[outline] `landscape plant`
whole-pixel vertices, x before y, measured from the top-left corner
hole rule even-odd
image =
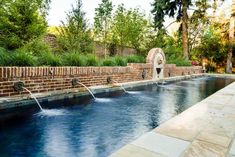
[[[14,1],[10,0],[6,0],[1,4],[0,11],[0,47],[3,47],[10,50],[14,50],[20,48],[26,44],[40,37],[45,34],[47,28],[46,17],[45,17],[47,13],[50,1],[46,0],[16,0]]]
[[[94,26],[94,30],[95,36],[97,40],[104,44],[104,55],[106,58],[107,54],[107,47],[109,40],[108,41],[108,36],[110,32],[110,28],[112,20],[112,12],[113,8],[112,1],[108,0],[102,0],[101,4],[96,8],[95,9]]]
[[[77,0],[75,6],[72,6],[72,10],[66,15],[66,21],[62,21],[62,26],[57,28],[59,34],[58,38],[58,42],[61,48],[61,51],[65,52],[68,51],[78,51],[82,53],[91,53],[93,50],[93,41],[91,37],[91,32],[89,28],[88,27],[87,21],[85,18],[85,12],[83,12],[82,7],[82,2],[81,0]]]

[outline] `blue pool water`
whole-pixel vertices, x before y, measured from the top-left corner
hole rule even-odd
[[[124,93],[120,91],[112,93],[106,93],[98,96],[103,98],[94,101],[89,98],[77,98],[64,100],[51,103],[44,103],[43,106],[64,106],[54,109],[46,110],[46,113],[28,113],[13,119],[1,119],[0,128],[0,156],[3,157],[106,157],[116,150],[167,120],[180,113],[191,106],[232,82],[233,80],[205,77],[178,82],[166,85],[149,85],[138,87],[128,89],[129,93]]]

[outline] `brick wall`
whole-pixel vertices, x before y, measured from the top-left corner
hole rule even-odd
[[[71,82],[74,77],[78,79],[87,86],[107,85],[107,77],[111,76],[113,80],[114,80],[120,83],[136,81],[143,80],[142,75],[144,70],[146,74],[145,79],[152,79],[152,64],[136,64],[132,63],[125,67],[0,67],[0,97],[5,97],[24,94],[28,92],[16,92],[13,87],[14,83],[18,81],[24,81],[25,87],[34,93],[38,93],[54,91],[64,90],[76,88],[82,88],[78,85],[73,87]],[[174,65],[165,65],[165,75],[166,77],[172,76],[183,75],[196,73],[201,73],[201,67],[177,67]]]
[[[164,70],[164,77],[168,77],[179,76],[188,75],[202,73],[202,67],[200,66],[194,66],[182,67],[178,67],[174,64],[166,64]]]
[[[34,93],[38,93],[51,91],[62,90],[82,87],[78,85],[75,87],[72,86],[71,82],[73,78],[77,78],[83,83],[88,86],[104,85],[107,84],[107,77],[111,75],[112,79],[118,82],[129,82],[133,81],[142,80],[142,72],[144,68],[148,71],[151,71],[151,65],[143,64],[132,64],[126,67],[0,67],[0,97],[14,96],[15,95],[25,94],[28,92],[22,92],[18,93],[13,89],[14,82],[20,81],[24,82],[26,88],[27,88]],[[148,77],[145,79],[151,79],[151,72],[148,72]]]

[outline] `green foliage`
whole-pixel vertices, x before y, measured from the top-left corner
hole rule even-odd
[[[57,56],[50,52],[44,52],[43,54],[42,52],[38,58],[38,65],[43,66],[61,66],[62,64],[61,57],[59,56]]]
[[[127,56],[127,62],[130,63],[145,63],[145,58],[143,56],[135,55],[131,55]]]
[[[154,16],[154,27],[157,28],[161,29],[165,26],[163,24],[165,21],[165,16],[173,17],[174,18],[175,16],[175,14],[178,21],[181,19],[182,13],[182,5],[184,4],[182,3],[187,3],[189,7],[190,1],[183,1],[184,2],[180,1],[176,0],[170,1],[164,1],[154,0],[154,3],[152,4],[153,8],[152,11],[151,11]]]
[[[84,16],[85,16],[85,14],[82,10],[82,4],[81,0],[77,0],[75,8],[73,5],[72,10],[67,14],[66,21],[67,22],[63,22],[62,20],[62,27],[59,27],[58,30],[59,34],[58,41],[62,51],[78,51],[84,53],[92,52],[93,48],[93,42],[91,37],[91,33],[87,25],[87,21]]]
[[[166,32],[167,31],[161,30],[160,30],[157,32],[154,31],[150,29],[149,28],[147,33],[146,31],[146,36],[144,42],[143,41],[144,47],[148,52],[153,48],[159,47],[160,48],[164,48],[166,46],[165,42],[165,38],[169,37],[168,36]]]
[[[172,58],[168,60],[167,59],[167,64],[176,64],[178,66],[191,66],[191,65],[190,61],[187,60],[183,58],[176,58],[172,59]]]
[[[37,63],[37,61],[35,57],[30,53],[26,52],[22,49],[19,49],[17,50],[13,53],[11,54],[10,59],[10,63],[8,63],[12,66],[35,66]]]
[[[144,40],[144,36],[148,22],[144,17],[145,15],[138,10],[140,9],[133,9],[127,10],[125,9],[123,4],[121,5],[119,5],[114,15],[114,16],[111,28],[112,30],[112,43],[114,43],[123,47],[126,46],[133,47],[137,49],[139,49],[143,40]]]
[[[79,54],[74,52],[69,52],[71,53],[66,53],[62,56],[63,60],[63,65],[68,66],[86,66],[86,60],[85,56]]]
[[[105,58],[107,59],[103,59],[101,62],[101,66],[116,66],[117,65],[114,59],[115,58]]]
[[[126,59],[122,58],[124,57],[119,56],[115,56],[114,59],[117,66],[127,66],[127,62]]]
[[[199,58],[208,58],[211,63],[215,62],[216,63],[220,64],[226,61],[226,54],[228,50],[228,46],[226,40],[224,40],[220,29],[216,26],[211,25],[206,32],[202,38],[201,41],[200,45],[198,45],[195,49],[195,55]]]
[[[86,56],[86,66],[98,66],[99,63],[97,57],[95,55],[89,54]]]
[[[183,49],[181,43],[177,41],[179,40],[172,37],[168,36],[169,37],[165,38],[165,45],[163,49],[165,53],[167,59],[171,59],[169,60],[176,58],[182,58],[182,53]]]
[[[107,50],[108,36],[110,33],[110,25],[112,18],[112,14],[113,6],[111,1],[109,0],[102,0],[101,4],[99,4],[98,8],[95,8],[94,26],[94,34],[96,39],[103,43],[104,43],[104,47],[105,57],[107,56]]]
[[[1,5],[0,12],[0,46],[4,47],[8,49],[13,50],[17,49],[21,47],[35,39],[36,39],[44,34],[46,30],[47,26],[44,14],[46,14],[46,9],[48,5],[49,1],[47,0],[16,0],[14,1],[6,1]]]
[[[37,56],[41,54],[47,54],[51,53],[52,50],[51,49],[43,40],[44,39],[36,39],[38,40],[33,40],[33,41],[25,45],[23,45],[25,46],[21,48],[25,50],[23,51],[29,52]]]
[[[0,66],[5,66],[9,65],[10,55],[9,57],[9,52],[7,52],[7,50],[1,47],[0,48],[0,57],[1,55],[0,60]]]
[[[94,26],[95,32],[96,37],[102,42],[107,42],[107,39],[109,31],[110,22],[111,22],[113,6],[111,1],[109,0],[102,0],[102,2],[103,3],[99,4],[98,8],[95,8]]]

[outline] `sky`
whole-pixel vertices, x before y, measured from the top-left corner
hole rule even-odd
[[[50,26],[55,26],[60,25],[60,21],[65,19],[66,15],[65,12],[69,12],[67,11],[71,10],[71,5],[75,3],[77,1],[75,0],[52,0],[50,7],[51,7],[48,18],[48,22]],[[151,5],[150,3],[154,1],[152,0],[112,0],[114,6],[118,6],[117,5],[122,3],[124,4],[126,8],[134,8],[138,7],[142,9],[141,10],[145,11],[146,15],[150,15]],[[83,9],[86,13],[86,17],[89,21],[90,24],[93,23],[93,19],[95,14],[95,9],[101,2],[101,0],[84,0],[82,1],[83,5]]]
[[[50,6],[51,8],[49,12],[48,21],[49,26],[57,26],[61,24],[61,20],[65,20],[66,14],[64,14],[70,10],[71,10],[71,5],[75,3],[77,1],[75,0],[51,0],[51,4]],[[120,4],[123,3],[127,9],[132,8],[136,8],[136,7],[140,8],[145,13],[148,18],[152,9],[151,4],[155,0],[112,0],[114,6],[117,7],[119,3]],[[83,6],[83,11],[86,12],[86,18],[88,19],[90,26],[92,26],[93,20],[95,14],[95,10],[101,2],[103,0],[82,0]],[[219,3],[219,13],[224,12],[230,15],[230,10],[232,2],[232,0],[225,0],[224,4]],[[173,32],[179,28],[172,26],[171,27],[171,32]],[[166,23],[170,23],[174,20],[172,19],[168,19],[167,18]],[[167,25],[169,24],[164,24]]]

